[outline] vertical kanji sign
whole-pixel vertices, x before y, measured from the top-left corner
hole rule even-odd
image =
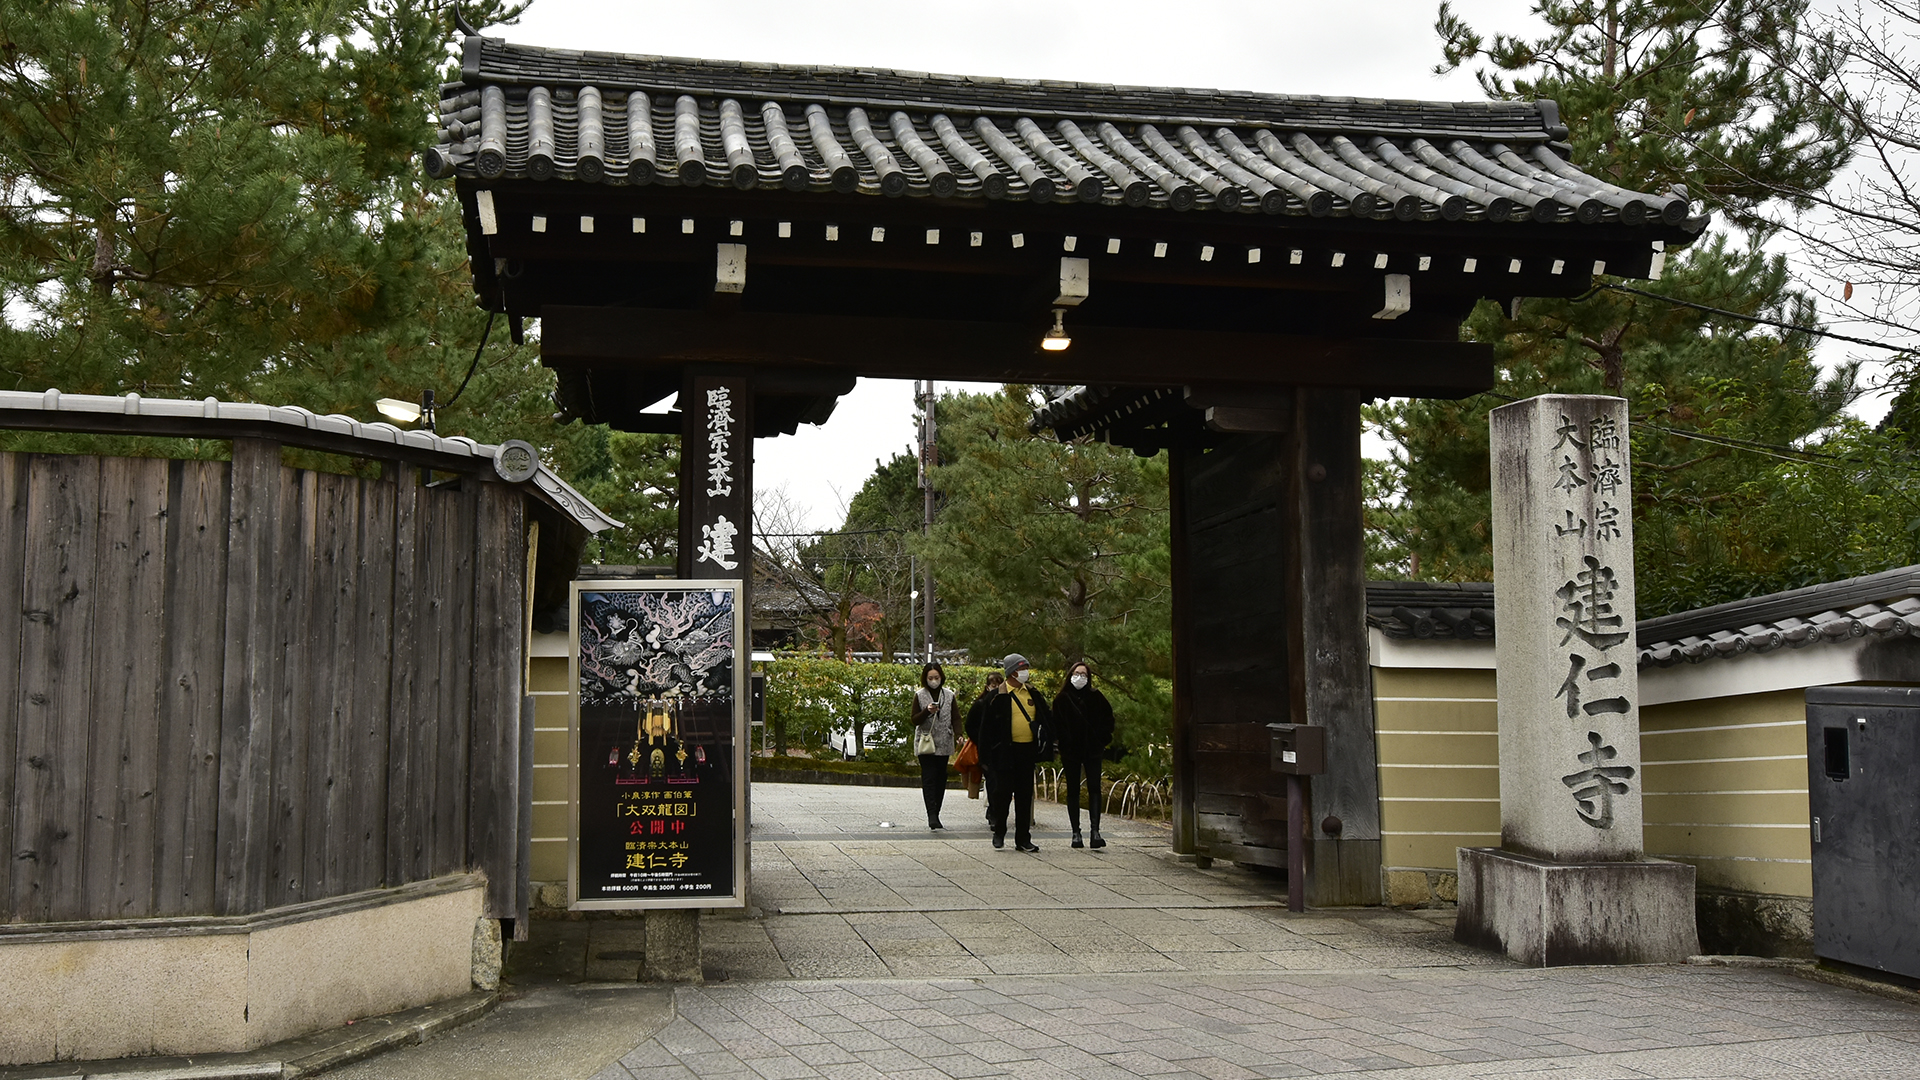
[[[680,495],[681,537],[680,575],[690,578],[749,578],[751,544],[752,394],[750,381],[742,377],[690,376],[680,398],[683,418]]]
[[[570,732],[570,903],[573,908],[744,907],[746,891],[744,822],[746,723],[745,627],[740,581],[716,579],[667,581],[579,581],[573,586],[573,711]]]
[[[1634,581],[1626,402],[1614,397],[1569,395],[1532,398],[1493,410],[1494,530],[1503,846],[1563,862],[1638,859],[1642,851]]]

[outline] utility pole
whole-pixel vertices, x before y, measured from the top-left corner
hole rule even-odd
[[[915,384],[921,406],[919,483],[923,493],[923,535],[930,536],[935,506],[935,494],[930,471],[937,463],[937,433],[935,415],[935,394],[933,380]],[[921,568],[923,573],[922,594],[923,631],[926,662],[933,662],[935,650],[935,615],[933,567],[930,559],[923,562]]]

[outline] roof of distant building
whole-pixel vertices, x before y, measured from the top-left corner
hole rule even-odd
[[[1682,192],[1635,193],[1585,173],[1568,162],[1567,132],[1552,101],[1442,103],[966,77],[878,69],[774,65],[539,48],[471,35],[465,39],[460,81],[443,86],[438,144],[425,157],[430,175],[475,180],[519,180],[1044,202],[1311,217],[1645,226],[1650,236],[1690,237],[1704,227]]]

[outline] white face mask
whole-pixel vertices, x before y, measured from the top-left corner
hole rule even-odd
[[[1087,687],[1089,680],[1087,675],[1077,673],[1071,677],[1070,681],[1072,686],[1076,689],[1084,689]]]
[[[1030,670],[1023,669],[1015,673],[1015,678],[1023,685],[1029,682],[1031,675]]]
[[[937,677],[930,677],[927,681],[928,688],[933,689],[938,689],[942,684],[942,678]]]

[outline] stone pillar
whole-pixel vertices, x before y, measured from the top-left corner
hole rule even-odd
[[[1538,396],[1492,412],[1493,515],[1502,843],[1499,849],[1461,849],[1457,937],[1535,964],[1675,961],[1698,950],[1694,927],[1692,866],[1644,859],[1627,402],[1610,396]]]
[[[700,923],[701,911],[693,909],[655,909],[645,912],[643,958],[640,975],[643,980],[659,982],[698,983],[703,981]]]

